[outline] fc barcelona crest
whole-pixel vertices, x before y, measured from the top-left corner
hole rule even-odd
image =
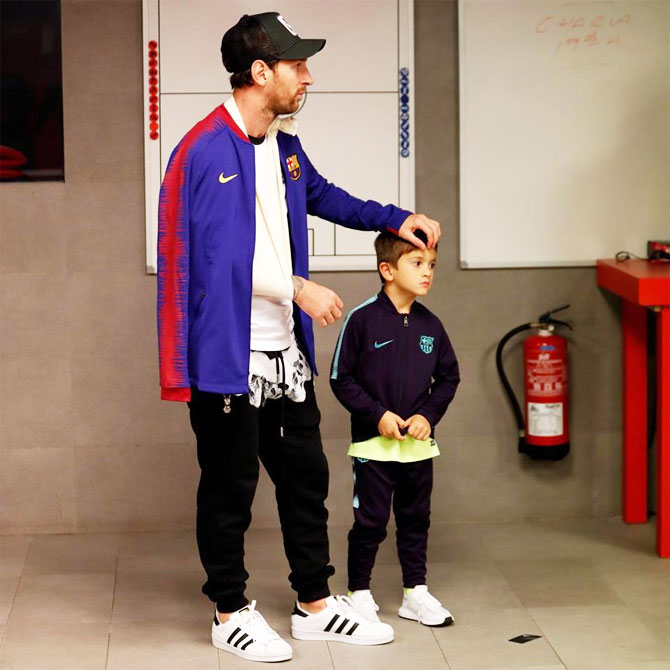
[[[295,181],[299,179],[301,175],[301,170],[296,153],[286,158],[286,162],[288,169],[290,178]]]
[[[430,336],[421,335],[419,344],[421,349],[425,354],[430,354],[433,350],[434,337],[428,337]]]

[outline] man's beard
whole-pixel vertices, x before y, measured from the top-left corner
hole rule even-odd
[[[283,98],[283,99],[278,96],[272,101],[271,110],[275,116],[292,114],[298,111],[299,103],[297,95],[289,99]]]

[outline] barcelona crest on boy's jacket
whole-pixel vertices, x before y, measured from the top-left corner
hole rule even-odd
[[[301,175],[301,170],[300,165],[298,161],[297,154],[294,154],[287,157],[286,161],[289,172],[290,178],[293,180],[298,180]]]
[[[421,349],[425,354],[429,354],[433,352],[433,347],[434,337],[428,337],[430,336],[421,335],[419,344]]]

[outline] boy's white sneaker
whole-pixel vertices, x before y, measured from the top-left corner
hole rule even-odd
[[[377,645],[389,643],[394,639],[394,632],[392,627],[386,623],[369,621],[356,611],[350,598],[346,596],[329,596],[326,600],[326,607],[318,613],[311,614],[304,611],[296,604],[291,617],[291,633],[294,638],[302,640],[319,640],[336,641],[359,645]]]
[[[362,616],[369,621],[375,623],[380,623],[379,617],[377,614],[379,607],[375,601],[369,589],[367,590],[358,590],[353,592],[350,597],[354,609]]]
[[[234,613],[230,617],[225,623],[220,622],[216,610],[212,627],[212,642],[215,647],[249,660],[265,662],[275,662],[288,660],[292,658],[292,647],[276,633],[267,623],[263,616],[256,609],[256,600]]]
[[[429,593],[426,585],[420,585],[413,588],[409,595],[404,595],[402,605],[398,611],[400,617],[417,621],[424,625],[434,627],[441,627],[451,625],[454,620],[450,612],[434,597]]]

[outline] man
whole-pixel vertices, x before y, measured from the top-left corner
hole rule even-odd
[[[197,500],[197,541],[207,580],[202,590],[216,605],[211,633],[214,646],[251,660],[276,661],[291,659],[291,647],[271,629],[244,593],[248,575],[243,566],[243,543],[259,473],[259,457],[273,481],[290,572],[289,579],[298,596],[291,619],[292,636],[299,639],[337,640],[354,644],[382,644],[394,639],[391,626],[365,620],[353,610],[347,598],[330,595],[327,581],[334,571],[329,564],[326,499],[328,488],[328,466],[322,449],[312,375],[315,370],[312,319],[323,328],[340,317],[343,303],[333,291],[308,279],[307,213],[363,230],[389,230],[424,247],[411,231],[423,229],[432,248],[440,237],[439,223],[392,206],[358,200],[325,180],[312,166],[295,133],[296,121],[278,116],[295,113],[312,79],[305,61],[324,47],[325,40],[303,40],[281,15],[273,12],[243,17],[222,37],[222,63],[231,74],[232,96],[191,130],[174,150],[161,189],[159,215],[158,314],[162,398],[188,402],[201,471]]]

